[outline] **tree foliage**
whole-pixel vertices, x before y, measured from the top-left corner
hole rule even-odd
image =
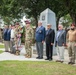
[[[76,8],[75,10],[76,4],[76,0],[0,0],[0,13],[3,18],[6,18],[4,17],[8,18],[7,17],[12,19],[9,20],[16,19],[16,18],[19,19],[20,18],[22,13],[26,13],[30,16],[27,17],[32,17],[36,20],[35,21],[37,27],[37,22],[39,18],[40,13],[47,8],[49,8],[55,12],[56,14],[57,24],[58,26],[58,22],[61,17],[67,15],[68,13],[71,17],[73,22],[76,23]]]
[[[72,19],[72,23],[73,21],[76,25],[76,0],[63,0],[67,10],[70,15]]]
[[[18,1],[20,0],[0,0],[0,12],[1,16],[5,22],[7,22],[8,25],[12,19],[13,20],[17,18],[17,19],[20,18],[22,11],[21,7],[19,6],[21,6],[19,2]]]

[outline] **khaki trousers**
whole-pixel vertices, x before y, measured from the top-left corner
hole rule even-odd
[[[10,45],[10,41],[4,41],[5,51],[9,51]]]
[[[64,55],[65,47],[63,46],[57,46],[56,48],[57,52],[58,60],[64,61]]]
[[[70,62],[71,62],[75,63],[75,59],[76,55],[75,57],[76,53],[76,48],[75,44],[76,42],[69,42],[68,44],[68,48],[69,58]]]

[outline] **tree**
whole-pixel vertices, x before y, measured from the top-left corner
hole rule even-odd
[[[64,4],[65,4],[66,8],[72,19],[72,22],[75,23],[76,26],[76,0],[63,0]]]
[[[35,20],[36,28],[37,26],[37,25],[40,13],[44,10],[44,1],[42,0],[25,0],[26,5],[24,5],[24,8],[28,7],[27,8],[26,10],[25,8],[25,13],[26,13],[30,16],[28,17],[33,17]]]
[[[72,20],[69,14],[66,15],[61,18],[61,20],[60,20],[64,27],[67,27],[65,28],[69,27],[70,24],[71,26]]]
[[[7,17],[7,16],[10,17],[15,18],[13,19],[18,18],[22,15],[20,14],[24,12],[26,13],[30,16],[28,17],[33,17],[35,20],[36,26],[37,28],[37,24],[39,17],[40,13],[47,8],[49,8],[55,12],[57,17],[57,24],[58,26],[58,22],[60,18],[61,17],[66,13],[66,9],[64,12],[64,6],[61,5],[63,5],[62,1],[56,0],[22,0],[24,1],[18,0],[6,0],[8,1],[4,0],[0,0],[4,2],[2,2],[1,14],[2,16]]]
[[[25,9],[25,13],[26,13],[30,16],[28,17],[33,17],[35,20],[36,26],[37,28],[37,24],[39,17],[40,13],[47,8],[49,8],[55,12],[57,17],[57,24],[58,26],[58,22],[60,18],[60,17],[64,16],[66,13],[66,9],[65,12],[63,8],[65,8],[60,5],[64,4],[60,2],[57,0],[52,1],[54,0],[24,0],[26,1],[23,0],[23,2],[24,2],[22,6],[23,6],[24,11]],[[25,3],[27,4],[24,4]],[[58,6],[57,7],[57,5],[58,5]],[[64,12],[63,13],[63,11],[64,11]]]
[[[5,23],[10,24],[11,20],[13,21],[15,19],[19,19],[21,16],[22,10],[20,6],[20,4],[21,3],[17,2],[21,0],[1,0],[0,3],[1,4],[0,7],[0,13]]]
[[[76,4],[76,0],[0,0],[0,11],[1,9],[0,13],[4,19],[4,17],[6,17],[10,18],[10,17],[14,19],[17,19],[15,18],[19,19],[20,18],[22,13],[26,13],[30,16],[28,17],[33,17],[35,20],[36,26],[37,28],[37,24],[39,17],[40,13],[47,8],[49,8],[55,12],[56,14],[57,24],[58,26],[58,22],[61,17],[67,15],[69,13],[71,17],[73,22],[76,24],[76,8],[75,10]]]

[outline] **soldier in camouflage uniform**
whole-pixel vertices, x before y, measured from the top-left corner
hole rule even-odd
[[[34,37],[34,35],[33,28],[30,26],[30,22],[29,21],[25,21],[26,25],[25,30],[25,48],[26,52],[25,57],[30,58],[32,57],[32,47],[31,49],[32,43],[34,41],[32,41]]]
[[[20,38],[17,36],[20,33],[20,26],[19,23],[17,23],[15,24],[15,38],[14,39],[15,40],[15,46],[14,47],[15,47],[16,51],[14,52],[19,51],[20,52],[18,49],[18,48],[20,45],[18,45],[18,42],[19,42],[18,38]],[[21,36],[20,37],[21,37]]]

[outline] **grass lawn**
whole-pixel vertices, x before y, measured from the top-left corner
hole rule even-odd
[[[4,48],[4,45],[0,45],[0,48]]]
[[[4,52],[5,51],[0,50],[0,54]]]
[[[38,61],[40,62],[36,61],[0,61],[0,75],[76,75],[76,66],[69,65],[55,62],[43,61]]]
[[[4,45],[0,45],[0,48],[4,48]],[[0,49],[0,54],[3,53],[2,49],[1,51]]]

